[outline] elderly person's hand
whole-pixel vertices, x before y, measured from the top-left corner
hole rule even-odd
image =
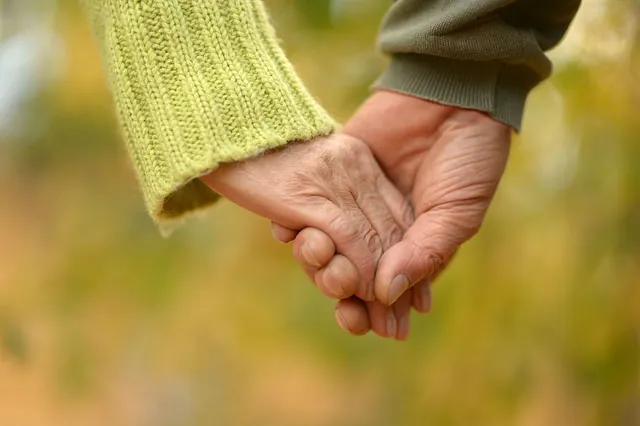
[[[354,335],[360,335],[365,334],[372,329],[381,336],[404,340],[408,337],[410,321],[410,310],[412,305],[420,312],[428,312],[430,305],[429,283],[425,282],[417,285],[405,293],[394,303],[390,307],[377,300],[365,301],[356,297],[345,298],[336,305],[335,316],[341,328]],[[307,259],[309,255],[304,256],[300,253],[319,253],[313,256],[319,260],[320,268],[332,261],[336,248],[331,238],[320,230],[313,228],[306,228],[299,232],[293,232],[276,223],[272,224],[275,238],[281,242],[287,242],[294,241],[294,256],[308,274],[310,278],[318,284],[314,270],[319,267],[310,267]],[[330,278],[326,278],[324,284],[337,288],[345,285],[348,289],[354,285],[349,282],[347,272],[354,267],[346,262],[335,268],[335,272]],[[336,280],[332,283],[328,283],[329,279]]]
[[[362,300],[374,300],[373,283],[377,263],[385,250],[399,242],[411,219],[410,208],[402,195],[385,177],[369,149],[363,142],[347,135],[334,135],[307,142],[293,143],[285,147],[246,161],[223,165],[200,179],[212,189],[242,207],[282,225],[287,233],[309,228],[316,229],[327,235],[331,242],[330,250],[312,245],[297,246],[299,259],[303,259],[320,290],[329,297],[341,299],[356,295]]]
[[[410,301],[419,312],[428,310],[431,302],[430,283],[446,266],[458,248],[478,231],[505,169],[510,145],[510,129],[483,113],[439,104],[392,92],[380,91],[370,97],[344,128],[344,132],[366,142],[386,174],[413,206],[415,220],[400,242],[385,252],[378,264],[375,280],[375,297],[380,302],[366,303],[355,298],[340,301],[336,309],[336,317],[343,328],[354,334],[361,334],[371,327],[377,334],[387,337],[405,338],[408,331],[408,318],[398,319],[395,335],[389,315],[397,309],[402,310]],[[304,239],[306,245],[325,252],[332,250],[330,239],[321,233],[304,231],[295,238]],[[394,305],[398,305],[385,311],[382,305]],[[406,290],[412,290],[412,295],[407,297]]]

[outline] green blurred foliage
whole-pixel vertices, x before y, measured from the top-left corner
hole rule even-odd
[[[162,239],[146,215],[124,152],[88,24],[73,2],[62,2],[56,25],[66,45],[65,73],[29,104],[29,116],[42,130],[33,138],[0,138],[0,424],[15,425],[385,425],[640,425],[640,26],[640,2],[628,0],[611,0],[607,3],[586,1],[568,40],[553,54],[557,64],[555,76],[531,94],[523,133],[515,138],[511,164],[482,232],[465,247],[435,288],[433,313],[414,319],[411,339],[404,345],[369,336],[353,339],[334,326],[332,302],[321,298],[292,260],[289,248],[272,242],[267,223],[223,201],[203,219],[192,221],[169,239]],[[314,94],[340,119],[346,119],[367,94],[369,85],[386,62],[375,50],[373,41],[387,0],[349,1],[269,0],[267,4],[288,54]]]

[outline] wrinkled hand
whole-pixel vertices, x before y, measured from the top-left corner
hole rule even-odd
[[[385,177],[369,149],[363,142],[346,135],[334,135],[307,142],[290,144],[285,147],[245,161],[223,165],[200,179],[213,190],[242,207],[282,225],[283,232],[294,232],[311,227],[327,236],[332,241],[329,253],[323,246],[297,245],[297,255],[306,261],[307,271],[323,293],[332,298],[341,299],[356,295],[363,300],[374,300],[373,285],[376,266],[384,251],[399,241],[409,223],[407,219],[410,209],[403,196]]]
[[[428,310],[431,302],[430,287],[432,281],[446,266],[458,248],[478,231],[505,169],[510,147],[510,129],[483,113],[447,106],[392,92],[380,91],[371,96],[345,126],[344,132],[366,142],[386,174],[412,204],[416,219],[399,243],[387,250],[379,261],[374,286],[376,299],[386,305],[398,303],[404,306],[410,298],[418,311]],[[379,308],[371,309],[371,304],[353,298],[338,302],[336,314],[342,327],[354,334],[361,334],[371,328],[380,336],[393,337],[384,327]],[[315,233],[311,246],[327,251],[328,237]],[[411,289],[414,293],[409,298],[406,291]]]
[[[429,289],[428,285],[419,285],[408,291],[403,295],[390,307],[377,300],[364,301],[357,297],[344,298],[336,305],[335,316],[337,321],[341,328],[353,335],[364,335],[372,328],[379,336],[404,340],[408,337],[410,321],[410,310],[412,305],[420,312],[428,312],[430,301],[422,295],[428,296]],[[336,255],[336,248],[334,243],[328,235],[317,229],[309,227],[297,232],[285,228],[277,223],[272,223],[274,237],[279,241],[285,243],[294,241],[294,256],[308,274],[312,281],[316,281],[316,276],[313,272],[314,268],[322,268],[329,264]],[[334,273],[329,279],[334,281],[334,289],[343,286],[350,288],[354,286],[347,271],[354,268],[347,261],[333,268]],[[312,267],[309,263],[310,256],[317,261],[317,265]],[[407,221],[412,222],[410,212]],[[315,282],[319,287],[321,283]]]

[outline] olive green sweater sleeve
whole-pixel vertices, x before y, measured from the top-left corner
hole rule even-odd
[[[410,94],[445,104],[484,111],[515,129],[520,128],[525,100],[531,89],[551,73],[551,63],[543,52],[559,43],[579,6],[581,0],[396,0],[385,18],[379,38],[381,49],[392,56],[390,66],[377,82],[374,87]]]
[[[331,133],[335,126],[332,119],[305,89],[279,46],[261,0],[83,0],[90,16],[101,51],[127,148],[138,176],[146,204],[153,218],[159,222],[179,217],[188,212],[212,204],[217,196],[196,178],[222,163],[242,160],[296,140],[304,140]]]

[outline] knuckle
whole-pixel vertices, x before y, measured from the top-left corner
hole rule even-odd
[[[424,279],[435,273],[446,261],[446,256],[436,246],[430,245],[420,245],[414,242],[412,244],[412,249],[410,259],[414,261],[419,265],[421,265],[421,271],[420,276],[414,277],[410,277],[412,282],[416,282]]]
[[[377,231],[373,227],[367,226],[363,233],[363,238],[370,252],[373,253],[376,261],[379,259],[382,254],[383,245],[382,240]]]
[[[343,134],[333,134],[323,146],[323,154],[326,158],[332,160],[332,164],[348,162],[349,163],[358,164],[363,155],[367,155],[368,149],[365,143],[356,138]]]
[[[335,251],[334,241],[325,233],[315,228],[306,228],[301,231],[296,241],[299,245],[298,251],[308,262],[312,262],[313,266],[320,267],[324,265],[330,261]]]
[[[353,238],[355,234],[354,228],[350,222],[347,217],[341,214],[337,214],[329,218],[327,226],[330,233],[335,237],[349,239]]]
[[[348,153],[348,146],[340,142],[339,138],[332,136],[323,144],[321,149],[317,153],[319,161],[323,164],[330,166],[340,162]]]
[[[349,283],[344,280],[345,279],[331,269],[327,269],[322,275],[322,284],[327,291],[329,297],[337,299],[342,299],[351,296],[349,293]]]

